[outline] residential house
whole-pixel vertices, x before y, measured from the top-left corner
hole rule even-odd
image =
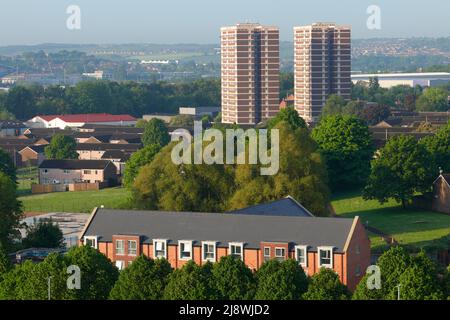
[[[450,174],[448,173],[446,174],[442,172],[439,176],[433,183],[433,191],[432,210],[436,211],[450,214]]]
[[[257,214],[178,212],[114,210],[95,208],[80,237],[80,243],[96,248],[114,262],[119,269],[126,267],[138,256],[143,254],[151,258],[166,258],[174,268],[181,268],[187,261],[192,260],[201,265],[208,261],[215,262],[225,255],[232,255],[242,259],[247,266],[253,270],[259,269],[264,262],[270,259],[284,260],[290,258],[295,259],[308,275],[313,275],[323,268],[329,268],[335,271],[343,283],[353,290],[364,275],[370,263],[370,241],[363,225],[358,216],[353,219],[339,218],[327,218]]]
[[[117,171],[117,173],[120,177],[122,175],[125,169],[125,164],[128,159],[129,159],[131,154],[126,152],[122,150],[108,150],[103,153],[103,154],[101,158],[103,160],[108,160],[112,162],[116,167]]]
[[[23,123],[19,121],[7,120],[0,120],[0,137],[11,137],[21,136],[27,128],[26,127]]]
[[[50,184],[61,184],[65,185],[81,183],[102,183],[110,185],[110,186],[116,184],[117,178],[116,166],[111,161],[103,160],[44,160],[39,167],[39,184],[43,185]]]
[[[45,159],[45,149],[46,145],[29,145],[31,146],[26,146],[26,147],[19,151],[19,153],[21,157],[21,161],[23,166],[39,166]]]
[[[109,150],[121,150],[127,153],[131,153],[135,152],[141,148],[142,144],[124,144],[102,143],[78,143],[76,149],[76,150],[79,155],[79,159],[90,160],[97,160],[101,159],[104,153]]]
[[[273,201],[268,203],[260,204],[228,212],[235,214],[250,214],[265,215],[288,216],[294,216],[311,217],[315,217],[312,213],[304,207],[291,196],[286,196],[288,197],[282,199]]]
[[[106,124],[120,126],[132,126],[136,124],[136,118],[129,115],[115,115],[104,113],[99,114],[81,114],[59,115],[54,115],[36,116],[31,119],[27,121],[27,125],[33,128],[57,128],[64,129],[68,127],[81,127],[87,124],[93,123],[94,124]]]

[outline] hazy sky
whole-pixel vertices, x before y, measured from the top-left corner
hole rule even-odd
[[[317,21],[328,21],[352,25],[354,38],[433,36],[450,36],[450,1],[446,0],[275,0],[82,0],[0,0],[0,46],[17,44],[60,43],[217,43],[219,38],[219,27],[225,25],[230,25],[240,22],[256,22],[279,26],[281,40],[292,40],[292,26],[307,24]],[[379,5],[381,12],[381,30],[370,30],[365,26],[368,16],[366,12],[368,5]],[[66,26],[67,17],[66,10],[69,5],[78,5],[81,10],[81,30],[69,30]]]

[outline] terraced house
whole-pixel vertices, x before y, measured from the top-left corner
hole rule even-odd
[[[341,281],[351,289],[355,288],[370,263],[370,242],[358,216],[353,219],[335,218],[320,218],[304,214],[278,214],[277,207],[270,204],[274,208],[273,215],[257,206],[259,212],[239,211],[232,213],[166,212],[154,211],[140,211],[95,209],[80,236],[80,243],[96,248],[114,262],[119,269],[125,268],[138,256],[142,254],[152,258],[166,258],[174,268],[182,267],[188,260],[193,260],[200,265],[208,261],[215,262],[223,256],[232,255],[242,259],[249,268],[256,271],[266,261],[270,259],[284,260],[290,258],[296,259],[309,276],[317,272],[323,267],[333,269],[339,276]],[[286,203],[281,206],[287,208]]]

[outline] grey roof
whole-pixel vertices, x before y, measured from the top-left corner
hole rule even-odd
[[[0,129],[19,129],[26,128],[26,127],[23,122],[12,120],[0,120]]]
[[[139,235],[144,243],[151,243],[153,239],[167,239],[169,244],[175,243],[179,240],[193,240],[195,245],[199,245],[203,241],[217,241],[217,245],[221,247],[227,247],[229,242],[244,242],[247,248],[259,248],[262,241],[307,245],[311,251],[317,250],[317,246],[334,246],[337,252],[343,252],[345,244],[353,223],[353,219],[339,218],[297,217],[287,216],[275,216],[214,213],[143,211],[97,209],[82,236],[99,236],[99,241],[112,242],[112,235]]]
[[[77,150],[101,151],[114,150],[135,151],[139,150],[142,146],[141,144],[130,143],[126,144],[101,143],[77,143],[76,151]]]
[[[314,215],[310,212],[299,203],[291,197],[289,196],[283,199],[273,201],[268,203],[260,204],[241,209],[230,211],[230,213],[239,214],[253,214],[262,215],[285,216],[296,216],[311,217]]]
[[[76,159],[72,160],[44,160],[38,168],[55,169],[65,169],[69,170],[86,169],[101,170],[107,167],[111,162],[108,160],[81,160]]]

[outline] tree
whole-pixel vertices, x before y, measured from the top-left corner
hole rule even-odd
[[[167,127],[161,119],[153,118],[145,125],[143,133],[141,139],[144,146],[146,146],[154,144],[158,145],[162,147],[168,144],[170,140],[170,138]]]
[[[15,115],[18,119],[25,120],[31,118],[35,109],[35,104],[33,92],[29,87],[21,86],[15,86],[9,90],[6,98],[5,105],[7,110]]]
[[[1,148],[0,149],[0,172],[4,173],[12,179],[12,181],[16,182],[16,169],[12,160],[9,154]]]
[[[150,164],[155,156],[160,150],[161,148],[159,144],[150,144],[132,154],[130,158],[127,162],[125,168],[123,178],[123,184],[128,187],[131,187],[135,179],[138,174],[140,168],[145,165]]]
[[[383,292],[381,289],[377,289],[375,288],[369,289],[367,282],[369,278],[371,275],[370,274],[366,274],[361,280],[358,284],[352,296],[352,300],[383,300]]]
[[[132,264],[120,272],[119,278],[110,293],[110,299],[119,300],[157,300],[162,298],[168,277],[172,271],[170,264],[164,259],[153,260],[143,255],[141,255],[134,260]]]
[[[310,282],[307,292],[302,296],[306,300],[346,300],[351,296],[346,286],[341,283],[337,274],[333,270],[325,268],[321,268],[320,271],[312,276]]]
[[[138,119],[140,120],[137,120],[135,127],[138,128],[145,128],[146,124],[147,126],[148,121],[143,119]]]
[[[321,152],[326,160],[331,189],[335,190],[352,188],[364,184],[370,171],[370,161],[373,155],[374,149],[371,135],[366,124],[361,120],[351,116],[345,116],[337,115],[322,118],[318,126],[313,129],[312,136],[319,146]]]
[[[373,125],[377,124],[383,120],[387,119],[391,114],[390,108],[386,105],[377,104],[375,105],[369,105],[363,108],[358,115],[361,119],[362,119],[369,125]]]
[[[80,268],[81,274],[81,289],[77,290],[72,290],[70,293],[71,298],[82,300],[104,300],[108,298],[111,290],[118,278],[119,274],[117,269],[107,257],[95,249],[88,246],[80,246],[70,249],[66,256],[69,265],[76,265]]]
[[[277,124],[281,122],[285,122],[288,126],[289,125],[292,130],[295,130],[299,128],[307,128],[306,121],[305,123],[304,119],[299,116],[297,111],[292,107],[286,107],[278,112],[276,116],[268,121],[268,129],[273,129]]]
[[[235,191],[229,201],[228,210],[240,209],[248,206],[279,199],[290,195],[300,202],[316,215],[325,216],[329,214],[327,207],[329,200],[329,190],[327,186],[327,173],[324,161],[318,151],[318,146],[310,136],[309,130],[305,128],[292,129],[286,122],[282,121],[273,128],[279,130],[279,171],[274,175],[260,175],[261,165],[252,165],[248,164],[235,166]]]
[[[443,288],[445,295],[447,298],[447,300],[450,300],[450,266],[448,266],[444,274],[443,283]]]
[[[212,282],[219,296],[219,299],[226,300],[248,300],[253,299],[255,292],[255,280],[251,271],[241,259],[231,256],[221,257],[220,261],[214,264],[212,268]]]
[[[52,220],[41,219],[36,223],[30,227],[27,228],[27,235],[22,241],[24,248],[30,248],[34,247],[39,248],[63,248],[65,244],[64,243],[64,237],[62,232],[56,223],[55,225]]]
[[[186,115],[180,114],[182,115],[177,115],[173,117],[172,118],[170,122],[170,126],[175,127],[192,127],[194,124],[194,117],[191,115]]]
[[[50,144],[45,147],[44,151],[47,158],[50,159],[60,160],[67,159],[78,159],[79,156],[76,150],[77,145],[75,140],[73,137],[60,134],[55,134],[52,138]]]
[[[392,247],[381,255],[377,262],[381,272],[381,279],[383,298],[386,299],[390,299],[394,300],[397,299],[397,286],[398,286],[400,277],[411,264],[411,258],[403,247],[396,246],[398,247]]]
[[[200,267],[191,260],[184,265],[181,269],[176,269],[169,275],[169,279],[166,287],[164,291],[164,300],[210,300],[215,298],[214,290],[211,286],[210,278],[211,276],[209,265]]]
[[[11,180],[9,176],[2,172],[0,172],[0,222],[0,245],[8,252],[12,249],[16,240],[20,238],[20,234],[19,230],[20,226],[20,220],[22,217],[22,209],[21,202],[17,199],[16,192],[16,183]]]
[[[401,291],[400,298],[403,300],[430,300],[443,299],[444,295],[441,289],[438,278],[436,266],[433,261],[427,257],[423,251],[416,256],[412,258],[411,265],[399,276],[399,283],[401,286]]]
[[[449,93],[446,89],[439,87],[433,87],[426,89],[423,93],[418,99],[416,103],[416,110],[421,111],[446,111],[449,109],[448,100]]]
[[[308,281],[303,269],[295,260],[291,259],[281,262],[273,259],[268,261],[263,264],[256,274],[257,284],[257,289],[255,299],[262,300],[294,300],[301,299],[302,295],[307,291]]]
[[[392,198],[401,203],[404,208],[408,200],[412,199],[416,192],[424,192],[428,190],[434,177],[433,171],[429,169],[432,160],[430,155],[422,144],[418,144],[413,136],[400,135],[390,138],[383,149],[381,149],[378,157],[372,161],[371,172],[363,192],[364,199],[377,199],[381,204]]]
[[[436,169],[439,167],[445,172],[450,171],[450,120],[446,125],[442,127],[437,131],[435,135],[431,135],[424,138],[420,140],[420,144],[424,145],[425,147],[431,155],[433,159],[432,163],[434,164]]]
[[[338,95],[334,94],[331,94],[327,99],[323,107],[322,112],[322,116],[342,115],[343,114],[343,110],[347,103],[344,98]]]
[[[7,254],[2,245],[0,243],[0,283],[3,275],[10,271],[12,267],[10,259]]]

